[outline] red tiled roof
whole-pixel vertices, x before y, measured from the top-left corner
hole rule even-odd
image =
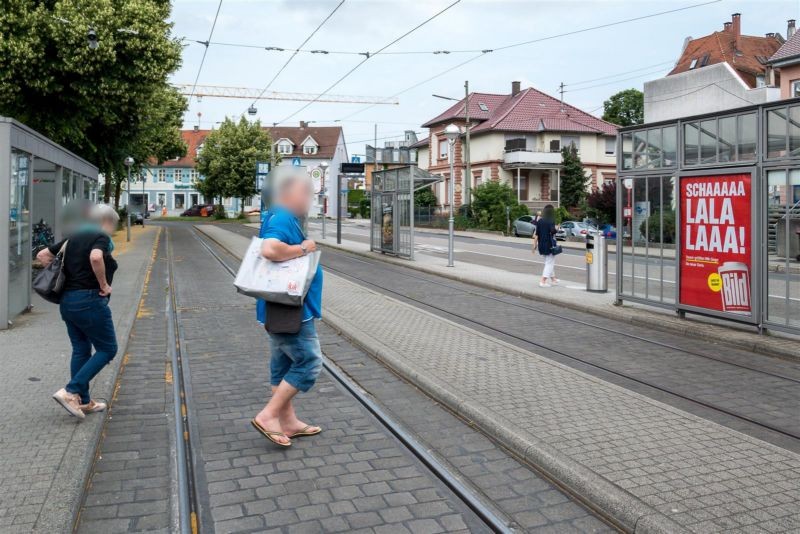
[[[428,147],[429,143],[429,138],[427,137],[423,139],[422,139],[411,145],[407,148],[412,148],[410,149],[417,148]]]
[[[485,93],[471,93],[469,97],[469,112],[471,120],[485,120],[491,117],[496,110],[510,96],[508,95]],[[458,102],[433,119],[426,122],[422,127],[428,127],[439,123],[457,118],[465,119],[465,112],[464,98]],[[481,107],[482,103],[487,109],[485,112]]]
[[[300,126],[296,127],[286,127],[264,128],[271,136],[274,143],[283,138],[289,139],[294,145],[294,151],[290,155],[283,154],[284,158],[297,156],[307,159],[330,159],[334,156],[339,139],[342,134],[342,128],[338,126],[332,127],[319,127]],[[211,130],[182,130],[181,135],[188,148],[184,157],[163,162],[160,166],[180,168],[194,167],[198,147],[202,145]],[[312,137],[319,146],[317,154],[303,154],[302,144],[308,136]],[[155,161],[151,163],[155,166],[159,166]]]
[[[800,32],[795,32],[769,59],[770,63],[776,62],[795,57],[800,55]]]
[[[507,95],[504,102],[497,109],[490,118],[475,127],[471,131],[476,134],[489,131],[535,132],[548,131],[592,133],[608,135],[616,135],[617,127],[611,124],[533,88],[527,88],[513,96]]]
[[[741,35],[737,37],[733,30],[714,31],[711,35],[690,40],[674,68],[667,76],[698,69],[704,66],[726,62],[739,73],[743,81],[751,87],[756,87],[756,76],[764,74],[766,70],[763,62],[777,51],[781,46],[780,36],[764,37]],[[697,61],[695,69],[690,69],[693,59]],[[705,65],[703,65],[703,58],[708,55]]]

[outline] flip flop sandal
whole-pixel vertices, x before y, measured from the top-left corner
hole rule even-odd
[[[274,438],[274,436],[279,436],[289,438],[283,432],[275,431],[269,431],[265,429],[254,419],[252,419],[251,423],[253,427],[269,440],[275,444],[282,447],[287,447],[291,446],[291,442],[285,443],[279,441]]]
[[[312,431],[308,429],[312,429],[314,425],[307,425],[306,427],[290,436],[286,436],[290,439],[296,437],[309,436],[313,436],[318,434],[322,432],[322,428],[318,428],[318,430]]]

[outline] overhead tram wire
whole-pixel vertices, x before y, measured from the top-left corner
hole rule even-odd
[[[219,2],[211,28],[208,39],[204,42],[199,42],[205,46],[197,74],[190,93],[187,103],[190,104],[197,86],[204,64],[207,54],[210,42],[213,36],[223,0],[219,0]]]
[[[661,73],[666,69],[662,68],[660,69],[643,73],[630,77],[618,79],[598,84],[583,87],[579,87],[575,89],[565,89],[564,93],[582,91],[616,84],[622,82],[638,79],[643,77]],[[565,84],[565,88],[569,86]]]
[[[280,68],[256,98],[251,105],[252,108],[258,101],[272,85],[297,55],[302,47],[306,45],[322,27],[326,24],[345,2],[347,0],[341,0],[322,22],[315,28],[294,52],[284,64]],[[246,110],[241,114],[243,115],[248,111]]]
[[[447,50],[435,50],[381,51],[381,55],[415,55],[428,54],[439,55],[462,54],[485,52],[500,51],[563,37],[615,26],[697,8],[721,2],[723,0],[711,0],[705,2],[620,20],[566,32],[492,48]],[[291,52],[327,55],[356,55],[369,56],[378,54],[365,51],[323,50],[317,49],[285,48],[277,46],[222,42],[212,42],[191,40],[204,45],[208,44],[222,46],[261,49],[280,52]]]
[[[673,60],[663,62],[623,72],[591,79],[567,83],[563,84],[567,87],[605,80],[638,72],[668,65],[674,65],[675,61]]]
[[[347,72],[316,97],[285,118],[275,124],[284,123],[313,104],[320,98],[321,98],[373,57],[380,54],[390,47],[441,15],[462,1],[460,0],[455,0],[455,1],[422,22],[385,45],[377,51],[373,53],[366,52],[366,57]]]

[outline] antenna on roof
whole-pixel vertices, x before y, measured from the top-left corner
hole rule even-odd
[[[563,98],[564,93],[564,89],[565,85],[562,81],[559,86],[560,97],[561,105],[561,112],[563,112],[563,104],[564,96]]]

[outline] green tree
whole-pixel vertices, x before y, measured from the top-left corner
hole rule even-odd
[[[633,88],[617,92],[604,102],[604,112],[602,119],[608,122],[621,126],[627,126],[641,124],[644,122],[644,97],[643,92]]]
[[[415,206],[420,207],[431,207],[436,206],[438,202],[435,194],[431,188],[425,187],[414,192],[414,202]]]
[[[251,123],[243,117],[237,123],[227,117],[219,128],[213,131],[206,137],[203,148],[197,158],[197,170],[204,178],[198,185],[198,190],[205,196],[211,198],[233,197],[241,200],[242,208],[244,199],[257,193],[255,186],[256,161],[271,161],[271,137],[261,126],[259,121]]]
[[[527,206],[520,204],[517,200],[515,190],[505,183],[490,181],[479,185],[473,189],[473,195],[472,210],[478,226],[484,229],[506,231],[507,227],[507,220],[506,207],[510,208],[509,216],[511,221],[521,216],[529,213]]]
[[[0,13],[0,114],[13,117],[96,164],[118,191],[120,181],[126,174],[122,162],[127,155],[139,154],[137,161],[142,163],[151,155],[161,160],[182,155],[184,148],[176,140],[185,103],[183,97],[168,89],[166,78],[180,66],[181,42],[171,36],[170,3],[164,0],[48,0],[6,0]],[[93,49],[88,46],[88,33],[93,31],[99,45]]]
[[[562,163],[563,169],[561,173],[560,192],[560,198],[561,204],[569,209],[580,208],[583,204],[587,195],[587,188],[590,178],[585,175],[584,169],[576,148],[574,144],[571,144],[567,147],[562,148]]]
[[[587,197],[587,204],[589,208],[589,214],[604,223],[614,223],[616,219],[616,212],[617,198],[616,200],[617,188],[615,182],[609,182],[604,184],[600,189],[593,190]]]

